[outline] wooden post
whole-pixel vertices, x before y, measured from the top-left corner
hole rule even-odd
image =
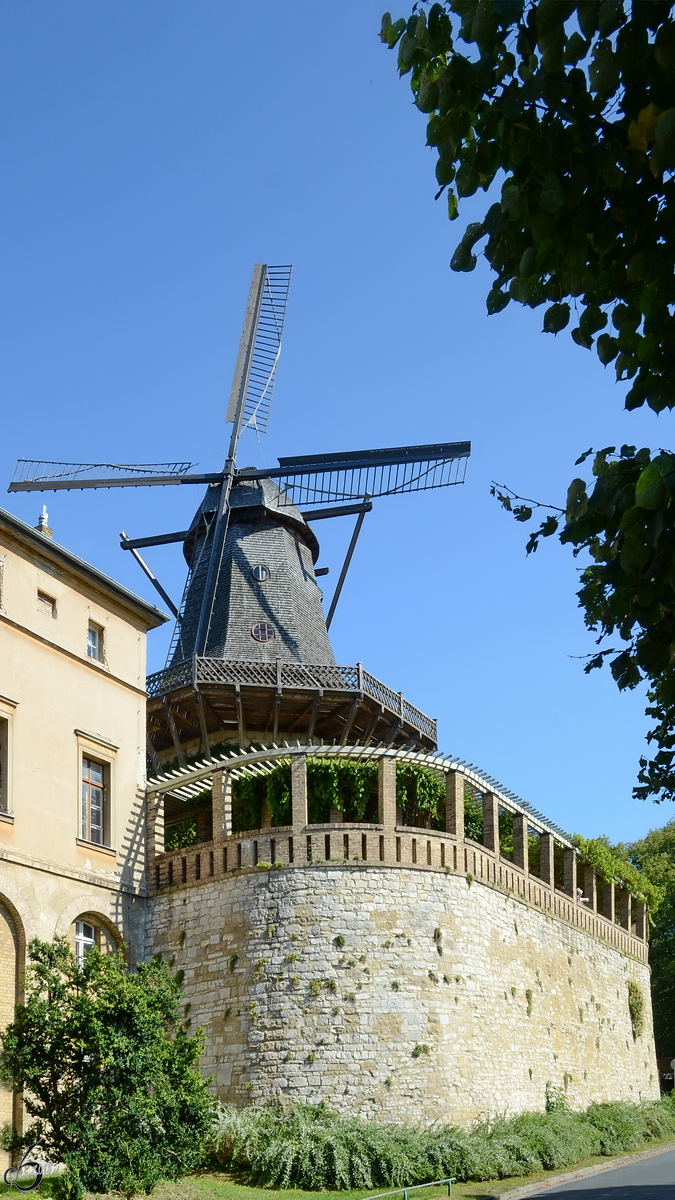
[[[581,874],[581,884],[584,896],[588,898],[589,903],[583,907],[587,907],[588,911],[597,911],[597,884],[595,870],[590,864],[586,864],[582,867]]]
[[[647,904],[643,901],[638,901],[636,909],[636,927],[635,936],[643,941],[647,941]]]
[[[553,889],[554,885],[554,838],[552,834],[548,832],[542,832],[540,835],[540,877],[543,884]]]
[[[523,814],[517,813],[513,813],[513,822],[514,860],[514,865],[522,870],[527,874],[529,869],[528,823],[527,817]]]
[[[577,862],[576,853],[573,849],[564,847],[564,890],[576,903],[577,877]]]
[[[459,843],[464,840],[464,777],[459,771],[450,771],[446,777],[446,833],[453,835]]]
[[[487,791],[483,796],[482,804],[483,814],[483,844],[485,848],[492,851],[499,856],[499,842],[498,801],[496,795]]]

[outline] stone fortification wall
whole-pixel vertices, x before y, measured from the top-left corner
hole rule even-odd
[[[204,1026],[207,1042],[203,1065],[222,1100],[242,1105],[275,1096],[327,1103],[338,1110],[400,1122],[440,1120],[466,1124],[482,1114],[543,1109],[546,1081],[564,1088],[573,1107],[580,1108],[595,1100],[657,1098],[658,1084],[651,1021],[648,969],[644,962],[539,908],[478,880],[421,869],[353,864],[315,864],[277,871],[244,871],[163,892],[153,899],[148,951],[170,957],[184,973],[186,1016],[192,1027]],[[644,1032],[634,1040],[628,1003],[628,979],[636,980],[643,992],[647,1021]]]

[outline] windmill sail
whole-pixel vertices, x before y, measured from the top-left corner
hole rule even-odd
[[[287,497],[287,502],[297,505],[356,500],[367,494],[371,497],[400,494],[454,485],[464,482],[466,467],[471,450],[471,442],[458,442],[351,452],[316,456],[305,456],[279,459],[279,467],[261,471],[246,469],[238,472],[238,479],[244,481],[264,477],[273,478]]]
[[[11,482],[8,488],[8,492],[25,491],[66,490],[126,486],[141,486],[203,482],[209,482],[221,476],[188,474],[193,464],[189,462],[150,464],[72,463],[19,459]]]
[[[258,434],[266,432],[268,423],[281,347],[292,266],[270,266],[257,264],[254,270],[242,335],[226,417],[226,421],[236,422],[238,409],[241,413],[239,430],[248,427],[254,428]]]

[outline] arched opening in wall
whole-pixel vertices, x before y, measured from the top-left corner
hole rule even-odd
[[[80,965],[84,962],[85,958],[94,948],[105,954],[114,952],[122,945],[122,938],[117,929],[105,918],[97,913],[89,912],[80,914],[70,926],[68,937],[68,942]]]
[[[0,1028],[4,1028],[14,1020],[15,1006],[20,996],[25,954],[25,939],[21,922],[12,905],[0,893]],[[15,1132],[20,1132],[21,1105],[10,1086],[0,1081],[0,1129],[8,1127]],[[0,1169],[4,1171],[11,1163],[10,1155],[4,1151],[0,1151]]]

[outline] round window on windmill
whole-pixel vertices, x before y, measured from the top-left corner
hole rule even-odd
[[[252,567],[252,574],[255,580],[259,582],[263,582],[269,579],[270,575],[270,570],[265,564],[257,564]]]
[[[251,633],[252,637],[259,643],[264,643],[271,642],[276,636],[273,626],[267,622],[258,622],[252,626]]]

